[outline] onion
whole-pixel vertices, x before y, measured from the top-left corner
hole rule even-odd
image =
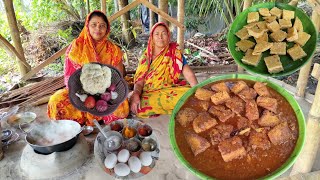
[[[109,88],[107,89],[111,92],[112,92],[116,90],[116,85],[115,84],[111,84]]]
[[[97,111],[102,112],[106,111],[108,107],[108,105],[106,101],[102,100],[98,100],[96,103],[96,106],[95,107]]]
[[[100,98],[103,100],[108,101],[111,99],[111,94],[108,92],[104,92],[106,93],[101,94]]]

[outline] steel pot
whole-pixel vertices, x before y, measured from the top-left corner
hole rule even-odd
[[[33,125],[32,130],[26,133],[25,139],[28,144],[37,152],[41,154],[49,154],[54,152],[58,152],[65,151],[71,149],[75,145],[82,130],[81,126],[77,122],[70,120],[56,120],[50,121],[44,123]]]

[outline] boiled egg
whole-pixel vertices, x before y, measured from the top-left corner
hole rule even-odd
[[[151,165],[152,161],[151,152],[142,152],[139,157],[140,160],[142,165],[144,166],[148,166]]]
[[[128,165],[123,163],[119,163],[115,165],[114,170],[115,174],[118,176],[125,176],[129,175],[130,171],[130,169]]]
[[[118,161],[124,163],[128,161],[130,154],[128,150],[126,149],[122,149],[118,154]]]
[[[133,156],[129,158],[128,163],[129,166],[131,170],[132,171],[136,173],[138,173],[141,169],[142,166],[141,163],[140,159],[134,156]]]
[[[117,162],[117,155],[113,153],[109,154],[108,154],[105,159],[104,163],[106,168],[110,169],[114,168]]]

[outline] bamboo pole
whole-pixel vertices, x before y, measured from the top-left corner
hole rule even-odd
[[[184,8],[184,4],[185,0],[178,0],[178,8],[177,17],[179,22],[183,24],[184,22],[184,15],[185,13]],[[185,33],[184,29],[178,28],[177,39],[179,46],[183,53],[184,45],[184,31]]]
[[[15,48],[17,51],[21,56],[21,61],[25,61],[23,62],[27,63],[25,58],[24,55],[23,47],[22,46],[19,32],[17,24],[17,22],[13,5],[13,1],[11,0],[3,0],[7,17],[8,22],[10,30],[10,32]],[[24,63],[21,63],[19,60],[18,62],[19,68],[21,75],[25,75],[30,69],[30,67],[24,65]]]
[[[311,171],[319,148],[320,136],[320,86],[320,82],[319,84],[320,79],[318,79],[317,89],[316,90],[314,99],[311,108],[309,112],[307,124],[306,129],[306,139],[305,144],[301,152],[301,153],[293,167],[292,171],[291,171],[290,175],[293,175],[301,173],[307,173]],[[320,72],[319,68],[315,68],[314,71],[318,71],[311,74],[319,74]]]
[[[45,67],[49,64],[56,60],[56,59],[60,57],[65,53],[67,48],[69,47],[67,46],[65,47],[54,54],[45,61],[36,67],[34,68],[21,78],[22,81],[24,81],[30,78],[35,74]]]
[[[305,91],[307,84],[308,79],[310,72],[311,67],[313,59],[311,59],[310,61],[303,66],[300,70],[296,88],[297,89],[296,94],[299,97],[304,97],[305,95]],[[313,11],[312,14],[312,22],[314,23],[317,33],[319,30],[319,21],[320,17],[318,13],[315,11]]]
[[[12,46],[0,33],[0,43],[1,41],[3,45],[16,56],[20,61],[22,63],[28,68],[30,69],[31,67],[28,63],[23,60],[24,59],[17,51],[14,46]]]
[[[252,5],[252,1],[254,0],[244,0],[243,10],[247,9],[248,8]],[[239,64],[238,66],[238,73],[243,73],[244,71],[244,70]]]
[[[311,171],[314,162],[316,158],[318,149],[319,149],[320,135],[320,82],[319,84],[320,78],[320,71],[319,64],[315,64],[315,65],[312,72],[312,76],[318,80],[318,83],[314,99],[309,112],[306,131],[306,142],[300,156],[298,158],[292,169],[291,174],[292,175],[298,174],[301,173],[307,173]]]
[[[101,0],[101,10],[105,15],[106,13],[106,0]]]
[[[168,14],[168,0],[159,0],[159,4],[158,8],[165,13]],[[160,22],[163,22],[167,24],[168,26],[168,22],[164,17],[160,16],[159,19]]]

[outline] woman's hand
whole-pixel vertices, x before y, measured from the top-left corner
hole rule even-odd
[[[138,93],[135,91],[134,91],[130,99],[130,108],[133,113],[137,114],[139,109],[140,109],[140,97],[139,93]]]
[[[198,84],[197,78],[196,77],[194,73],[190,67],[190,66],[186,64],[185,66],[184,64],[182,71],[183,75],[187,81],[188,81],[191,86],[192,87]]]

